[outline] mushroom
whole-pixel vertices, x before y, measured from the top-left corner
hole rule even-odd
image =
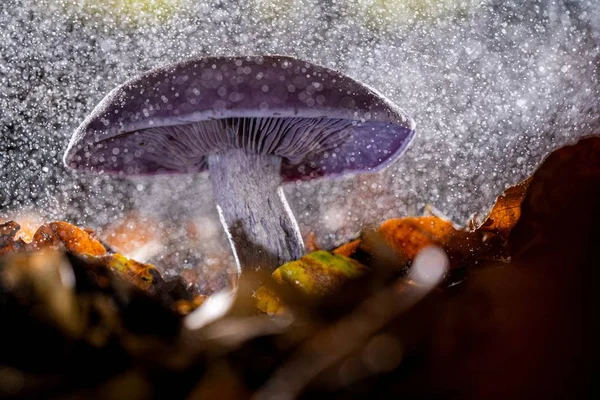
[[[374,90],[339,72],[288,56],[243,56],[198,58],[149,71],[119,86],[110,92],[75,131],[64,157],[67,167],[120,175],[144,175],[209,172],[221,221],[228,234],[239,271],[250,268],[275,268],[285,262],[300,258],[305,250],[298,226],[281,188],[282,182],[337,176],[347,173],[372,172],[382,169],[403,153],[414,134],[414,123],[404,112]]]

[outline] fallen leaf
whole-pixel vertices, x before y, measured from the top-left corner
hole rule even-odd
[[[11,216],[10,220],[11,219],[16,222],[19,226],[19,230],[16,235],[16,239],[21,238],[24,242],[28,243],[32,240],[37,228],[43,224],[43,218],[39,215],[31,210],[27,212],[17,213]]]
[[[21,239],[16,237],[17,234],[20,228],[19,224],[14,221],[8,221],[0,225],[0,255],[8,254],[14,252],[25,250],[27,244]]]
[[[560,148],[551,153],[533,174],[520,205],[520,215],[508,238],[511,255],[510,263],[484,263],[468,271],[467,279],[453,292],[445,293],[432,308],[437,315],[433,327],[427,327],[432,334],[432,349],[422,351],[427,354],[423,369],[414,375],[423,375],[414,388],[419,397],[430,397],[422,391],[425,384],[437,393],[458,393],[464,399],[515,398],[593,398],[598,388],[595,378],[600,350],[597,339],[600,332],[600,323],[597,310],[600,303],[600,283],[598,255],[600,209],[600,138],[586,138],[573,145]]]
[[[379,227],[378,232],[387,243],[407,260],[412,260],[425,247],[432,245],[444,246],[457,231],[451,222],[432,216],[426,216],[424,217],[412,217],[400,219],[394,219],[386,221]]]
[[[271,315],[282,315],[286,313],[285,307],[279,297],[271,290],[263,286],[255,290],[253,296],[255,300],[257,309],[262,312]]]
[[[500,235],[503,239],[507,239],[512,229],[518,221],[521,214],[521,204],[532,178],[528,178],[522,182],[508,188],[496,200],[494,205],[482,223],[478,223],[472,219],[469,224],[472,230]]]
[[[354,241],[335,250],[347,252],[353,255],[357,250],[357,245],[363,251],[375,258],[374,264],[383,264],[391,266],[398,270],[408,266],[422,249],[428,246],[433,245],[440,247],[447,253],[451,263],[451,267],[463,267],[473,264],[479,259],[494,260],[507,260],[506,240],[499,238],[491,238],[484,232],[456,228],[453,223],[436,216],[421,216],[387,220],[375,230],[370,229],[364,231],[359,244]]]
[[[127,280],[144,291],[150,291],[156,284],[162,280],[158,271],[155,266],[138,262],[117,253],[116,254],[108,255],[103,258],[105,261],[107,266]]]
[[[348,257],[331,253],[323,250],[319,250],[305,255],[301,259],[284,264],[275,270],[272,275],[275,280],[281,284],[289,284],[303,292],[310,295],[326,295],[338,288],[350,279],[358,277],[362,275],[366,272],[367,268],[359,262]]]
[[[509,244],[513,258],[541,246],[548,246],[566,248],[577,248],[583,246],[591,237],[580,233],[589,230],[590,218],[597,212],[599,203],[595,201],[600,189],[600,138],[585,138],[575,145],[563,147],[550,154],[534,174],[521,206],[523,216],[510,233]],[[576,252],[570,255],[573,259],[580,254]]]
[[[54,248],[58,248],[62,242],[58,236],[51,227],[50,225],[41,225],[37,230],[33,236],[31,242],[27,244],[28,250],[34,251],[43,249],[49,247]]]
[[[65,246],[68,251],[78,254],[86,254],[96,256],[101,256],[106,254],[106,250],[102,244],[96,239],[92,238],[88,232],[69,223],[60,221],[48,224],[53,231]]]
[[[352,257],[360,247],[361,243],[361,239],[357,239],[342,245],[333,250],[332,253],[348,257]]]

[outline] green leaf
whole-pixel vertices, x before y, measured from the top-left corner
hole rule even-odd
[[[355,260],[341,255],[331,253],[323,250],[319,250],[308,254],[298,260],[287,263],[281,266],[273,272],[273,277],[278,283],[291,285],[303,292],[310,295],[324,295],[329,294],[334,291],[349,280],[360,276],[366,272],[367,268]]]

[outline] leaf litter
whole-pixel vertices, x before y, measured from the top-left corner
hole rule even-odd
[[[577,309],[589,310],[597,299],[597,224],[600,220],[600,138],[590,137],[552,152],[530,178],[505,190],[485,217],[475,216],[461,228],[436,215],[392,219],[364,230],[359,237],[330,251],[319,248],[318,238],[311,238],[311,251],[299,260],[282,265],[271,274],[264,271],[244,274],[239,280],[237,296],[221,317],[194,330],[185,326],[186,316],[201,310],[209,293],[201,293],[182,278],[165,278],[155,266],[136,261],[114,251],[111,242],[129,251],[127,234],[142,246],[160,234],[153,225],[137,221],[127,229],[121,227],[106,241],[93,232],[62,221],[46,223],[33,232],[21,234],[18,220],[0,224],[0,294],[6,327],[1,335],[0,394],[34,397],[46,392],[57,398],[91,395],[94,390],[102,398],[114,398],[127,387],[134,399],[169,393],[170,398],[203,398],[208,395],[235,398],[305,397],[360,398],[366,393],[383,397],[412,396],[453,397],[443,393],[461,393],[461,398],[493,397],[505,393],[520,395],[577,393],[577,383],[587,372],[593,357],[583,350],[597,324]],[[546,380],[556,371],[552,365],[542,363],[537,354],[553,348],[558,359],[566,362],[574,353],[577,358],[562,386]],[[419,257],[431,251],[433,255],[448,262],[440,281],[418,274]],[[534,385],[520,385],[524,375]],[[16,378],[23,384],[11,393]]]

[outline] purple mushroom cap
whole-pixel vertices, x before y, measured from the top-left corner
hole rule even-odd
[[[244,56],[240,57],[215,57],[195,59],[152,70],[128,81],[110,92],[77,129],[64,156],[64,162],[68,167],[124,175],[140,175],[201,172],[208,168],[207,156],[232,148],[240,148],[254,153],[282,156],[281,173],[283,181],[307,179],[353,172],[374,172],[386,166],[404,152],[414,134],[414,122],[399,108],[374,90],[339,72],[287,56]]]

